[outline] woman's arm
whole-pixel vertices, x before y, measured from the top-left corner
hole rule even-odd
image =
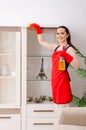
[[[27,25],[31,28],[35,28],[37,33],[38,40],[41,45],[49,49],[49,50],[53,50],[58,46],[56,45],[58,44],[54,43],[51,44],[44,40],[42,33],[42,29],[41,28],[38,24],[34,23],[33,23],[29,25]]]
[[[38,39],[39,43],[50,50],[54,50],[57,46],[59,44],[53,43],[51,43],[51,44],[44,40],[43,36],[41,35],[43,34],[39,34],[38,37]]]
[[[71,47],[67,50],[67,53],[73,57],[73,59],[70,64],[76,69],[78,69],[80,66],[79,61],[76,54],[74,49]]]

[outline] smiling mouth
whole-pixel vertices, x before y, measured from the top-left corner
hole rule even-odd
[[[58,39],[62,39],[64,38],[60,38]]]

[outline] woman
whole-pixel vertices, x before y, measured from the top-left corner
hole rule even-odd
[[[61,26],[57,27],[56,38],[58,40],[59,44],[55,43],[50,44],[46,41],[44,40],[42,35],[42,31],[39,25],[34,23],[33,23],[29,25],[30,26],[28,27],[35,28],[38,35],[38,40],[40,44],[47,48],[51,50],[53,50],[52,59],[52,70],[51,77],[52,91],[53,99],[54,103],[59,104],[66,104],[72,101],[72,96],[70,83],[70,79],[67,69],[69,64],[70,64],[76,69],[80,68],[79,67],[79,62],[76,56],[75,49],[76,49],[71,43],[71,38],[69,30],[65,26]],[[63,68],[64,69],[59,68],[60,59],[62,58],[65,62],[64,61],[65,65],[65,69]]]

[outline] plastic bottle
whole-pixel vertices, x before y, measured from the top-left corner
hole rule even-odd
[[[65,70],[65,61],[64,57],[60,57],[59,64],[58,65],[58,69],[61,70]]]

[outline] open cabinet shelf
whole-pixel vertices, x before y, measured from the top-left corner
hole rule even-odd
[[[51,61],[52,63],[51,59],[51,55],[53,53],[49,50],[45,48],[38,43],[37,35],[34,29],[27,29],[27,98],[31,97],[36,98],[40,98],[40,96],[52,97],[51,90],[51,64],[52,66]],[[54,35],[56,30],[55,28],[51,29],[52,30],[52,31],[50,31],[49,32],[50,28],[44,28],[43,31],[44,33],[43,34],[46,38],[48,40],[52,42],[54,40],[55,42],[55,38]],[[27,104],[29,103],[27,100]],[[53,31],[54,32],[53,33],[51,32]],[[49,102],[50,101],[46,102],[49,103]]]

